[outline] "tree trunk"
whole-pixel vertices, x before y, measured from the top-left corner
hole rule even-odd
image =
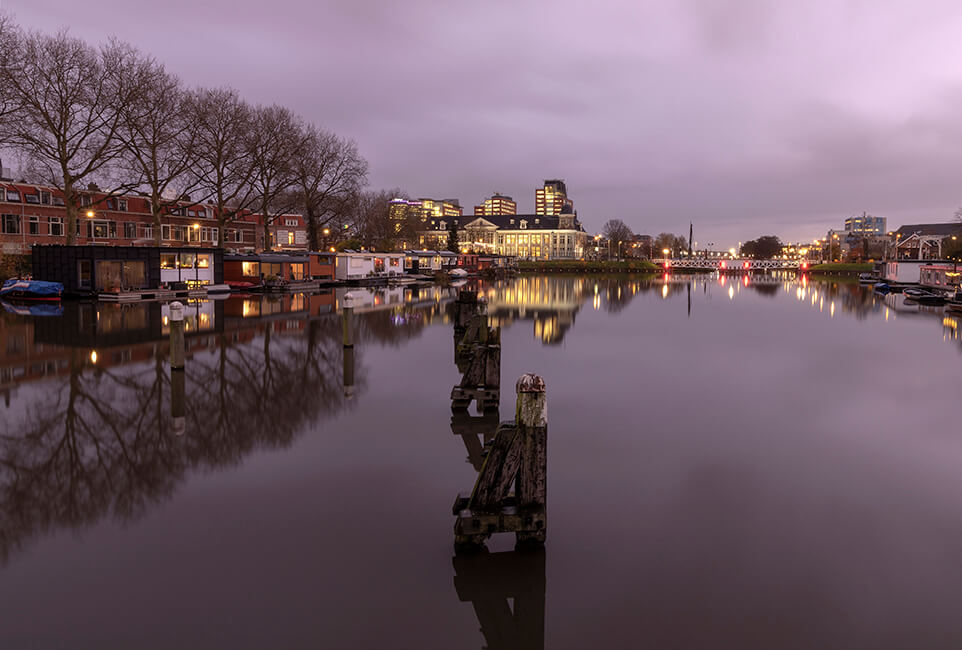
[[[317,218],[312,208],[308,207],[306,211],[307,230],[309,249],[313,251],[320,251],[318,236],[317,235]]]
[[[70,246],[75,244],[78,213],[78,208],[76,204],[76,197],[73,187],[73,182],[69,175],[65,175],[64,180],[64,201],[66,216],[66,244]]]
[[[158,196],[155,193],[151,198],[151,206],[153,225],[153,237],[155,246],[161,247],[162,243],[162,207]]]

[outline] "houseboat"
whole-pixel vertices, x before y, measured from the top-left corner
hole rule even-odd
[[[62,284],[66,295],[97,295],[105,299],[143,299],[206,294],[207,287],[224,283],[224,256],[222,250],[181,247],[119,246],[88,245],[78,246],[56,245],[37,245],[32,248],[32,273],[34,278]]]
[[[962,272],[955,263],[943,263],[941,264],[929,264],[925,265],[920,268],[920,284],[927,289],[949,292],[954,292],[960,288],[960,280],[962,280]]]
[[[228,255],[224,257],[224,281],[235,290],[246,291],[307,291],[316,288],[319,284],[306,275],[309,263],[309,255],[294,255],[275,253],[262,253],[260,254]]]
[[[337,254],[336,260],[335,279],[342,282],[374,283],[383,282],[391,278],[404,275],[405,255],[401,253],[367,252],[345,251]]]
[[[441,255],[438,251],[430,250],[409,250],[404,252],[405,265],[404,267],[406,272],[414,274],[431,275],[442,269],[442,259]]]
[[[312,251],[307,253],[309,260],[308,272],[311,279],[320,281],[322,284],[335,281],[336,255],[332,252],[316,252]]]

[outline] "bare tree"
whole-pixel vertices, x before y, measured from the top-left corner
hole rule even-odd
[[[620,219],[611,219],[604,224],[603,233],[605,237],[616,249],[618,257],[621,258],[621,248],[622,244],[631,240],[633,236],[631,229]]]
[[[20,42],[21,36],[19,29],[7,15],[0,13],[0,80],[5,79],[11,72],[19,67],[19,57],[22,52],[22,47]],[[0,83],[0,146],[6,143],[11,120],[15,113],[18,104],[15,93],[11,92],[11,88],[5,83]]]
[[[254,173],[250,143],[252,128],[252,112],[250,106],[240,98],[235,90],[226,88],[214,89],[202,89],[196,92],[190,102],[190,116],[196,130],[194,167],[199,185],[205,193],[205,200],[212,201],[223,241],[225,227],[248,209],[255,201],[257,197],[252,185]]]
[[[137,174],[136,182],[148,199],[152,217],[154,243],[159,246],[162,242],[162,220],[199,181],[198,177],[187,174],[193,164],[196,133],[189,115],[190,98],[178,78],[168,73],[163,66],[149,58],[142,67],[142,89],[137,101],[121,107],[121,125],[118,136],[123,146],[122,160],[131,171]]]
[[[300,206],[307,221],[309,248],[318,251],[320,243],[319,231],[324,226],[335,223],[339,217],[344,217],[350,209],[350,200],[365,183],[368,164],[359,154],[355,143],[338,137],[313,125],[306,126],[301,150],[296,158],[295,169],[296,185]]]
[[[297,194],[291,191],[296,183],[295,169],[298,155],[302,151],[305,132],[298,119],[289,109],[276,105],[265,107],[256,107],[252,112],[251,132],[248,142],[252,165],[251,183],[263,224],[265,248],[269,247],[269,228],[280,216],[291,212],[297,201]]]
[[[20,53],[8,65],[0,67],[0,85],[7,87],[17,118],[9,123],[8,138],[26,157],[27,163],[39,180],[62,191],[66,210],[66,235],[68,244],[74,243],[80,206],[79,188],[99,175],[104,176],[120,149],[116,135],[121,123],[121,108],[135,101],[140,77],[134,70],[138,64],[138,54],[130,46],[113,40],[98,50],[64,32],[51,36],[29,31],[19,39]]]
[[[351,210],[348,214],[356,237],[363,245],[381,250],[393,249],[400,232],[398,225],[392,217],[390,203],[393,198],[397,198],[400,192],[396,190],[364,191],[358,192],[351,201]]]

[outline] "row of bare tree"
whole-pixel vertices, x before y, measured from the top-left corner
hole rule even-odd
[[[308,223],[308,244],[316,251],[321,243],[319,234],[327,224],[341,224],[356,216],[369,167],[353,142],[306,121],[285,106],[251,106],[231,88],[189,88],[155,59],[116,39],[97,48],[63,31],[53,35],[21,29],[7,17],[0,16],[0,145],[18,158],[25,180],[58,188],[64,195],[67,243],[73,243],[81,207],[81,191],[94,184],[110,194],[139,193],[148,199],[154,223],[154,238],[160,244],[162,218],[187,201],[212,205],[220,228],[249,211],[263,215],[265,232],[281,214],[300,212]]]

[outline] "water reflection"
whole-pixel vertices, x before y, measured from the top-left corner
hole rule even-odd
[[[340,319],[331,314],[341,295],[333,293],[309,296],[250,296],[221,302],[201,301],[187,305],[187,370],[171,372],[168,363],[166,306],[158,303],[118,304],[65,303],[62,318],[3,319],[3,388],[6,407],[0,418],[0,563],[29,540],[55,527],[81,528],[109,515],[123,522],[140,517],[153,504],[169,497],[191,468],[233,466],[255,450],[286,447],[311,424],[344,410],[351,395],[363,393],[369,382],[361,351],[342,354]],[[356,318],[354,336],[362,350],[365,343],[397,345],[419,334],[427,324],[444,318],[444,303],[451,299],[451,291],[432,286],[429,291],[366,293]]]

